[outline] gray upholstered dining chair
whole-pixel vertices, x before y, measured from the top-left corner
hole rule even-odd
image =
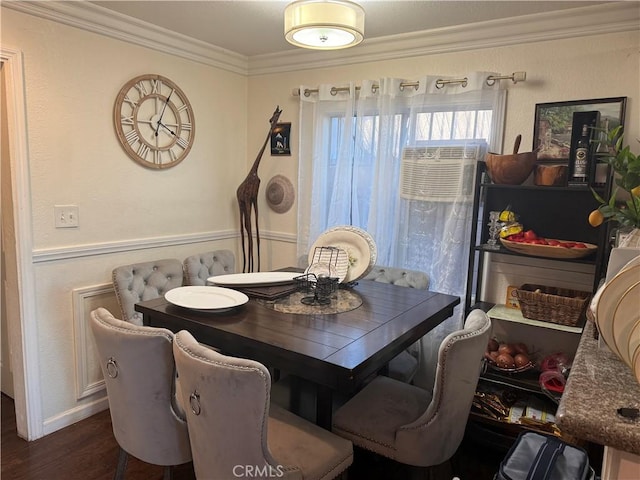
[[[235,273],[235,257],[232,251],[228,250],[216,250],[192,255],[186,258],[184,262],[185,285],[204,286],[207,282],[207,278],[218,275]]]
[[[481,368],[481,362],[491,331],[491,320],[482,310],[474,310],[467,317],[463,329],[450,333],[440,344],[434,390],[429,392],[418,387],[383,376],[378,376],[339,409],[333,417],[333,432],[352,441],[354,445],[374,452],[401,463],[422,467],[436,466],[447,461],[454,455],[462,440]]]
[[[271,381],[268,369],[256,361],[226,356],[201,346],[188,331],[180,331],[176,336],[173,349],[180,380],[180,387],[188,426],[196,477],[204,479],[230,479],[240,477],[328,480],[342,474],[354,460],[352,443],[269,402]]]
[[[426,290],[429,288],[430,280],[428,275],[421,271],[405,269],[404,268],[390,267],[375,265],[373,269],[362,279],[365,280],[371,280],[406,287]]]
[[[406,287],[426,290],[429,288],[430,280],[428,275],[422,271],[376,265],[362,280],[376,281]],[[395,357],[389,362],[387,376],[407,383],[411,383],[419,368],[420,348],[420,341],[418,341]]]
[[[112,273],[112,280],[118,303],[121,309],[122,320],[142,326],[142,315],[134,309],[136,303],[161,297],[169,290],[183,285],[183,270],[182,263],[177,259],[164,259],[127,265],[116,267]]]
[[[149,464],[165,466],[164,480],[172,477],[172,466],[191,462],[191,453],[186,422],[183,417],[183,411],[177,400],[175,389],[175,366],[172,348],[173,334],[170,330],[135,325],[115,318],[109,311],[102,307],[91,312],[90,326],[95,339],[99,360],[106,386],[114,436],[120,448],[118,463],[114,479],[122,479],[124,475],[129,454]]]

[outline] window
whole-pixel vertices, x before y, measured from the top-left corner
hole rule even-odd
[[[389,127],[384,130],[391,135],[387,140],[390,145],[390,152],[396,162],[400,163],[405,144],[419,146],[450,144],[450,145],[476,141],[488,141],[493,118],[491,109],[464,109],[456,110],[449,108],[418,111],[413,117],[415,121],[411,122],[411,113],[408,109],[404,113],[394,115]],[[352,158],[348,171],[341,170],[340,175],[349,175],[351,208],[357,210],[360,221],[355,224],[367,230],[370,207],[374,167],[378,157],[378,147],[380,143],[380,115],[374,114],[354,117],[356,135],[351,136]],[[335,180],[327,182],[328,194],[325,198],[330,203],[335,198],[334,191],[336,185],[344,183],[337,181],[339,156],[344,147],[339,144],[344,134],[345,116],[333,114],[328,119],[328,178]],[[399,190],[401,185],[397,182],[388,186]],[[349,217],[353,225],[354,216]],[[330,204],[324,205],[329,210]]]

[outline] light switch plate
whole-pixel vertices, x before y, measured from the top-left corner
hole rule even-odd
[[[78,206],[74,205],[58,205],[54,206],[55,228],[77,228],[79,225],[79,211]]]

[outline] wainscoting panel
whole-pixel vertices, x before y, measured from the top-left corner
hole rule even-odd
[[[118,317],[120,311],[112,284],[96,285],[73,290],[75,361],[76,393],[76,398],[80,400],[104,389],[104,382],[95,349],[95,345],[89,323],[91,311],[99,307],[104,307]]]

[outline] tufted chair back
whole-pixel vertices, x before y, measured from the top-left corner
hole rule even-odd
[[[115,478],[122,478],[129,454],[147,463],[165,466],[179,465],[191,461],[191,453],[186,422],[175,397],[175,364],[172,349],[173,333],[165,329],[139,326],[116,319],[107,309],[99,308],[91,312],[90,324],[94,337],[107,391],[114,435],[120,447],[120,457]]]
[[[393,284],[395,285],[425,290],[429,288],[430,279],[426,273],[419,271],[405,269],[393,267],[380,266],[376,265],[362,280],[372,280],[380,282]]]
[[[134,309],[135,303],[161,297],[169,290],[183,285],[183,272],[182,263],[177,259],[164,259],[155,261],[139,263],[117,267],[112,271],[112,278],[117,300],[121,309],[122,320],[138,325],[142,325],[142,315]]]
[[[438,465],[450,459],[461,443],[480,374],[483,355],[491,332],[491,320],[481,309],[470,311],[463,329],[451,333],[440,343],[434,388],[432,392],[382,376],[377,377],[340,408],[333,417],[333,432],[351,440],[355,445],[378,453],[401,463],[425,467]]]
[[[206,285],[207,278],[218,275],[235,273],[235,258],[233,252],[229,250],[218,250],[197,254],[190,256],[184,260],[185,284],[190,285],[201,286]]]

